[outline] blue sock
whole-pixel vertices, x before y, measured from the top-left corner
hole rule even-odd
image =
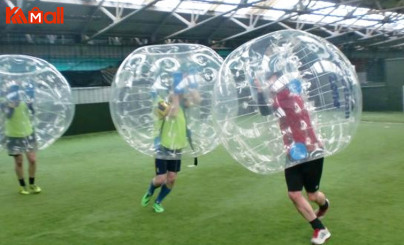
[[[166,186],[166,184],[163,184],[159,194],[157,197],[155,202],[157,203],[161,203],[166,196],[170,193],[171,189]]]
[[[148,191],[148,193],[150,196],[154,194],[155,189],[159,188],[159,186],[155,186],[153,183],[153,181],[151,181]]]

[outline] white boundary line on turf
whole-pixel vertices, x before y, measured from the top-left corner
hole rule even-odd
[[[374,121],[361,121],[361,123],[377,124],[404,124],[404,122],[390,122]]]

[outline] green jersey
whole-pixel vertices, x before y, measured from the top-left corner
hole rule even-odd
[[[32,134],[33,133],[33,129],[30,118],[29,114],[29,110],[27,104],[23,102],[21,102],[14,108],[13,109],[13,113],[11,117],[6,119],[5,128],[5,135],[8,137],[14,137],[19,138],[26,137]]]
[[[188,143],[187,141],[186,128],[186,120],[184,112],[180,106],[177,116],[173,117],[167,117],[157,121],[156,128],[160,136],[160,144],[164,147],[173,150],[178,150],[186,147]]]

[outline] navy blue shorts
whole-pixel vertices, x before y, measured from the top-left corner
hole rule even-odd
[[[159,175],[167,173],[167,171],[174,172],[179,172],[181,168],[181,160],[177,159],[178,160],[172,160],[160,159],[156,158],[155,161],[156,176],[157,175]]]
[[[308,193],[313,193],[319,190],[320,183],[323,167],[324,158],[320,158],[314,160],[299,164],[295,166],[285,169],[285,176],[288,189],[289,192],[298,191],[302,191],[303,186]]]

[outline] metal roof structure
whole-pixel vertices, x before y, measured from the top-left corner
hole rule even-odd
[[[249,40],[267,33],[283,29],[296,29],[306,31],[325,38],[340,48],[358,51],[387,50],[404,50],[404,0],[238,0],[63,0],[1,0],[0,5],[0,43],[20,43],[77,44],[94,45],[98,44],[115,45],[133,45],[138,46],[163,43],[182,42],[191,42],[200,43],[218,49],[233,49]],[[26,14],[36,8],[44,12],[55,12],[58,7],[63,7],[64,24],[7,24],[5,20],[12,15],[6,13],[6,8],[22,11]]]

